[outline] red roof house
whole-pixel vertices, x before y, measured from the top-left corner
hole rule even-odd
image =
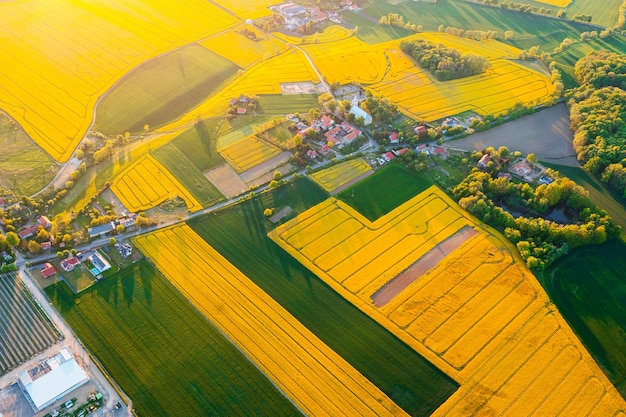
[[[448,150],[442,147],[434,147],[433,149],[433,153],[445,159],[448,157]]]
[[[317,152],[315,150],[311,149],[310,148],[307,152],[307,156],[311,159],[315,159],[317,156]]]
[[[390,151],[381,155],[383,159],[384,159],[388,162],[394,159],[395,159],[395,155]]]
[[[420,126],[422,125],[415,127],[414,132],[420,137],[421,137],[426,134],[427,134],[427,128],[424,126]]]
[[[238,107],[237,109],[237,113],[238,115],[242,115],[246,114],[247,110],[246,108],[242,107]]]
[[[69,272],[69,271],[73,270],[76,266],[80,264],[80,261],[75,257],[71,257],[66,259],[61,262],[61,266],[64,270]]]
[[[390,144],[396,144],[400,142],[399,133],[397,132],[392,132],[389,136]]]
[[[327,115],[323,115],[320,120],[320,127],[325,130],[328,130],[333,124],[334,126],[334,121],[331,117]]]
[[[29,226],[25,228],[18,232],[18,236],[22,239],[26,239],[35,235],[38,231],[39,225],[35,225],[33,226]]]
[[[41,271],[42,275],[44,278],[48,278],[55,274],[56,274],[57,271],[51,263],[46,263]]]
[[[478,162],[477,165],[482,168],[486,168],[488,163],[490,160],[490,155],[488,154],[484,154]]]
[[[330,151],[330,147],[328,145],[324,145],[320,150],[320,153],[323,155],[327,155]]]
[[[51,221],[50,220],[47,216],[41,216],[38,220],[38,224],[42,226],[43,228],[47,229],[51,227],[52,225]]]
[[[42,250],[46,251],[50,251],[52,246],[51,242],[47,241],[48,242],[42,242],[41,245]]]

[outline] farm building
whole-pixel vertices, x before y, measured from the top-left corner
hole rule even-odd
[[[104,237],[107,233],[109,233],[115,229],[115,224],[111,222],[101,225],[88,228],[88,232],[89,236],[91,239]]]
[[[46,407],[51,405],[58,400],[89,381],[87,374],[84,371],[77,363],[67,347],[63,347],[60,352],[35,366],[18,374],[18,384],[26,396],[31,406],[35,412],[38,412]]]
[[[50,263],[46,263],[41,271],[41,273],[44,278],[48,278],[55,274],[57,272],[53,265]]]
[[[52,226],[52,222],[50,220],[47,216],[41,216],[38,220],[38,224],[42,226],[43,228],[47,229],[51,227]]]
[[[22,239],[26,239],[31,237],[35,235],[38,231],[39,227],[39,225],[32,225],[25,228],[18,232],[18,236]]]

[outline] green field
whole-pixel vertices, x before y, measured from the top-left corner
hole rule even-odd
[[[74,296],[65,284],[58,284],[45,290],[80,338],[130,397],[139,416],[286,416],[300,415],[291,403],[163,277],[145,259],[110,277],[78,296]]]
[[[543,275],[542,283],[553,301],[622,395],[626,398],[626,282],[623,275],[626,270],[626,244],[619,239],[599,246],[591,246],[578,249],[553,264]]]
[[[439,0],[435,3],[407,1],[397,5],[393,5],[384,0],[371,0],[371,6],[365,8],[364,13],[376,20],[389,13],[397,13],[403,16],[404,20],[422,26],[424,31],[436,31],[441,24],[462,29],[479,30],[495,30],[501,33],[511,30],[515,32],[515,39],[510,42],[515,46],[525,49],[538,44],[542,50],[551,50],[558,46],[564,38],[579,39],[581,31],[598,30],[591,26],[573,21],[563,20],[528,14],[510,10],[503,10],[497,7],[489,7],[457,0]],[[397,38],[408,35],[407,31],[387,26],[380,26],[362,15],[346,12],[342,14],[348,22],[359,26],[358,37],[369,43],[377,43],[385,40]]]
[[[224,197],[193,163],[174,143],[169,143],[153,152],[153,156],[167,168],[170,172],[193,196],[203,207],[209,206],[223,199]]]
[[[193,219],[189,225],[232,263],[328,345],[412,416],[428,416],[455,391],[458,385],[406,345],[335,292],[268,238],[267,233],[272,226],[263,216],[263,209],[274,206],[277,210],[288,205],[298,213],[326,199],[328,195],[308,179],[301,178],[275,190],[214,214]]]
[[[393,163],[338,194],[337,198],[347,203],[371,221],[373,221],[392,210],[434,184],[426,175],[407,170],[402,164]]]
[[[256,110],[258,114],[273,115],[283,115],[296,112],[305,113],[314,108],[319,108],[317,95],[311,94],[302,94],[298,95],[265,95],[259,96],[258,106]]]
[[[110,135],[117,135],[126,131],[135,132],[142,131],[145,124],[153,128],[164,124],[183,114],[203,101],[230,77],[235,74],[238,68],[235,64],[199,45],[195,44],[156,58],[141,65],[127,75],[111,90],[107,93],[97,107],[94,129]]]
[[[618,17],[618,9],[624,0],[574,0],[564,9],[570,19],[576,15],[588,15],[592,16],[592,24],[608,27],[612,27],[617,23]],[[525,0],[522,4],[529,4],[538,8],[551,9],[554,17],[560,8],[536,1],[530,0]]]
[[[171,143],[187,156],[201,172],[205,172],[222,164],[225,162],[216,149],[217,143],[217,138],[224,122],[224,118],[220,118],[199,122],[193,127],[174,138]]]
[[[30,139],[13,119],[4,112],[0,110],[0,188],[10,189],[18,196],[29,196],[45,187],[54,177],[58,171],[58,167],[46,152],[39,147]]]

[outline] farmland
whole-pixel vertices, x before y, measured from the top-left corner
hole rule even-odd
[[[318,183],[324,190],[331,193],[343,186],[357,179],[362,178],[363,175],[371,172],[371,168],[365,160],[359,158],[341,163],[314,173],[310,175],[311,179]]]
[[[623,241],[618,240],[598,246],[592,246],[575,250],[570,255],[558,261],[543,273],[543,283],[546,290],[564,316],[623,396],[626,396],[626,365],[625,355],[626,349],[624,335],[626,328],[624,305],[622,301],[626,294],[626,285],[621,277],[626,267],[625,259],[626,245]]]
[[[61,283],[45,290],[77,334],[130,397],[139,416],[203,415],[208,411],[217,416],[248,415],[275,416],[293,416],[299,413],[266,378],[162,276],[145,259],[114,275],[78,296],[72,294],[68,287]]]
[[[270,225],[263,217],[263,208],[274,207],[278,210],[288,205],[298,213],[328,197],[316,184],[302,178],[287,186],[283,186],[226,210],[191,221],[189,225],[223,256],[318,337],[379,388],[392,400],[412,416],[429,416],[456,388],[456,384],[403,343],[354,307],[304,268],[296,260],[276,246],[266,235]]]
[[[249,19],[257,19],[272,14],[268,7],[280,3],[280,1],[274,0],[254,0],[243,2],[235,2],[227,0],[217,0],[214,2],[236,14],[239,18],[244,20]]]
[[[29,136],[56,160],[66,161],[91,124],[92,113],[99,96],[124,74],[136,65],[173,48],[224,29],[234,24],[234,18],[210,3],[197,0],[186,0],[177,4],[119,1],[98,1],[87,4],[77,4],[54,0],[45,4],[32,1],[18,2],[4,2],[0,4],[0,27],[12,36],[4,40],[0,56],[3,62],[13,63],[0,69],[0,77],[4,80],[0,94],[5,109],[24,129]],[[50,19],[50,10],[55,10],[55,19]],[[146,15],[150,15],[150,21],[143,20]]]
[[[260,61],[279,54],[286,50],[288,45],[280,41],[273,37],[268,37],[260,32],[251,25],[244,25],[211,37],[200,42],[199,44],[227,59],[231,61],[242,68],[246,68]],[[237,32],[244,28],[254,32],[259,40],[251,40],[244,35]]]
[[[551,306],[538,284],[505,242],[476,223],[440,190],[432,187],[372,223],[341,201],[330,199],[308,210],[269,233],[271,238],[334,289],[459,382],[460,389],[432,415],[437,416],[479,414],[485,412],[512,415],[531,415],[539,410],[547,415],[584,411],[598,415],[611,415],[624,411],[624,402],[559,315]],[[385,300],[376,299],[381,290],[397,286]]]
[[[181,184],[193,197],[201,206],[206,207],[219,201],[224,198],[217,189],[205,178],[203,174],[183,152],[177,147],[172,142],[154,151],[154,158],[163,165]]]
[[[135,243],[156,265],[172,283],[176,287],[259,367],[306,415],[326,416],[345,415],[353,411],[362,416],[403,416],[402,410],[332,350],[325,345],[308,330],[187,226],[179,226],[137,238]]]
[[[14,120],[0,110],[0,147],[2,151],[0,155],[0,188],[11,190],[18,196],[33,194],[46,186],[54,177],[58,169],[51,157],[32,141],[17,124]]]
[[[174,138],[171,143],[179,149],[199,170],[203,172],[224,163],[217,150],[217,146],[218,136],[224,122],[222,119],[212,119],[198,123]]]
[[[453,47],[464,53],[473,53],[480,54],[491,60],[491,66],[485,73],[450,81],[440,82],[435,79],[425,70],[421,69],[407,56],[398,50],[391,49],[387,54],[391,65],[383,80],[368,87],[371,91],[388,98],[395,103],[410,117],[431,121],[467,111],[472,111],[484,115],[490,114],[497,115],[505,112],[517,102],[528,103],[532,102],[536,103],[548,100],[553,92],[553,87],[548,77],[508,59],[515,57],[515,49],[492,42],[486,44],[466,39],[458,38],[445,34],[418,34],[409,39],[425,39]]]
[[[407,169],[399,164],[391,164],[371,176],[338,194],[337,198],[350,205],[368,219],[373,221],[430,187],[434,183],[425,175],[416,173]],[[383,189],[385,194],[380,194]]]
[[[223,158],[239,173],[243,172],[251,168],[280,154],[282,150],[272,145],[268,144],[252,135],[217,150]]]
[[[49,318],[33,298],[22,282],[21,278],[16,273],[0,274],[0,376],[26,361],[34,355],[43,351],[57,342],[61,339],[61,335],[52,323]]]
[[[128,210],[135,212],[149,209],[176,195],[184,200],[189,211],[194,211],[200,209],[201,205],[167,170],[151,156],[146,155],[131,166],[123,173],[115,179],[111,185],[111,189],[117,196]]]
[[[196,43],[186,47],[145,62],[123,77],[103,98],[98,106],[94,128],[112,136],[126,132],[142,132],[145,124],[155,128],[178,117],[199,104],[212,92],[218,90],[238,69],[236,65],[217,54]]]

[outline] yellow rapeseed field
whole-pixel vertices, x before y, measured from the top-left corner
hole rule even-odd
[[[4,34],[0,51],[0,60],[5,64],[0,67],[0,101],[2,108],[10,114],[38,144],[54,158],[62,162],[67,160],[90,126],[97,99],[129,70],[148,59],[177,47],[218,32],[238,23],[233,17],[210,2],[199,0],[183,0],[176,2],[157,2],[145,0],[96,0],[88,2],[48,1],[25,0],[0,3],[0,25]]]
[[[129,211],[136,212],[149,209],[156,206],[174,195],[178,196],[184,200],[189,211],[199,210],[202,206],[168,170],[151,156],[146,155],[133,164],[115,179],[111,185],[111,189]]]
[[[332,198],[308,210],[269,233],[274,241],[338,292],[458,382],[461,387],[432,415],[453,417],[470,415],[501,416],[559,416],[582,415],[624,415],[626,404],[560,315],[534,277],[527,269],[512,245],[494,230],[478,223],[439,189],[432,187],[374,222],[369,221],[344,203]]]
[[[386,56],[387,52],[386,46],[367,45],[355,37],[351,37],[331,43],[315,43],[303,47],[312,57],[317,67],[330,83],[338,82],[344,84],[357,82],[363,84],[375,84],[383,79],[387,66]]]
[[[328,192],[332,192],[369,172],[373,172],[370,166],[366,161],[361,158],[350,160],[351,161],[342,162],[329,168],[311,174],[310,177]]]
[[[381,391],[299,322],[234,266],[187,226],[183,225],[158,231],[135,239],[135,244],[178,289],[241,350],[308,416],[408,416]]]
[[[223,158],[239,173],[243,172],[280,154],[281,150],[274,146],[266,143],[260,140],[253,135],[252,135],[217,150]]]
[[[244,20],[250,19],[254,20],[263,17],[268,16],[272,13],[269,7],[283,2],[279,0],[247,0],[243,1],[223,0],[215,0],[216,3],[235,14],[240,18]]]
[[[540,3],[544,3],[545,4],[564,8],[568,6],[572,1],[573,0],[536,0]]]
[[[285,51],[288,45],[273,37],[269,37],[256,29],[250,25],[244,25],[209,38],[199,43],[243,68],[246,68],[253,64],[271,57],[276,56]],[[243,29],[251,30],[256,33],[260,40],[253,41],[240,33],[237,33]]]
[[[280,32],[275,32],[274,35],[286,42],[293,45],[301,45],[325,43],[340,41],[353,36],[354,32],[353,30],[349,30],[340,25],[332,25],[327,27],[320,33],[299,37],[286,35]]]

